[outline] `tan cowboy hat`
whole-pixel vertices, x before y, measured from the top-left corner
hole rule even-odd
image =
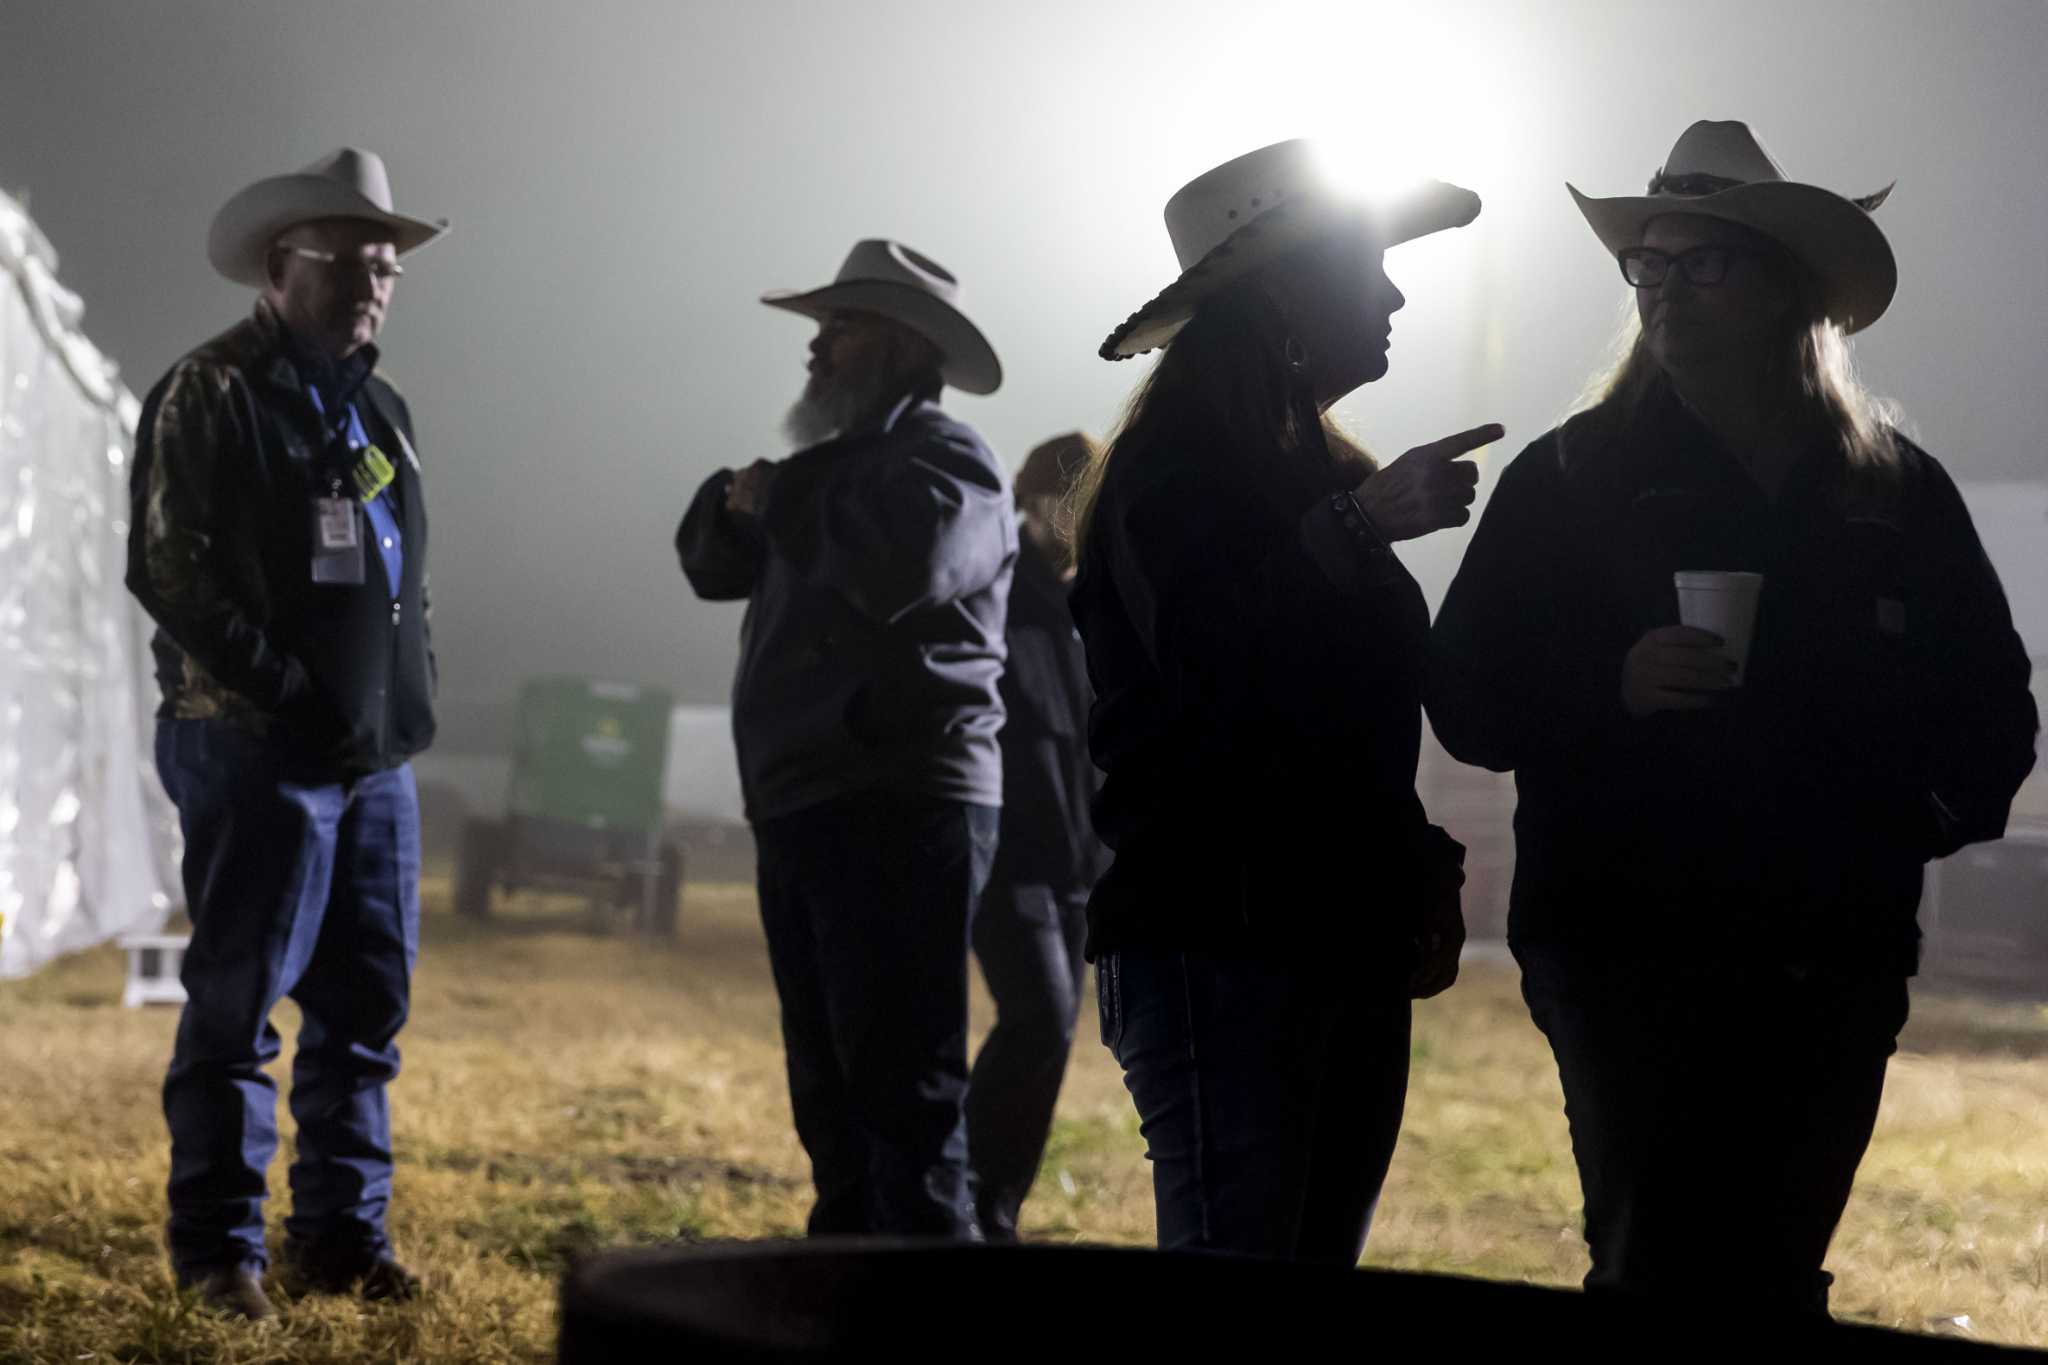
[[[1885,312],[1897,288],[1897,266],[1891,247],[1871,215],[1890,193],[1892,186],[1855,200],[1813,185],[1790,181],[1745,123],[1737,121],[1697,121],[1681,135],[1644,195],[1592,199],[1567,183],[1568,189],[1601,243],[1612,253],[1640,244],[1651,219],[1682,212],[1744,225],[1777,241],[1814,275],[1821,286],[1826,316],[1850,333],[1866,328]]]
[[[1270,145],[1217,166],[1182,187],[1165,205],[1165,222],[1183,273],[1109,335],[1097,352],[1106,360],[1126,359],[1165,345],[1194,312],[1199,302],[1231,283],[1319,237],[1338,231],[1356,231],[1387,247],[1474,220],[1481,209],[1476,193],[1435,179],[1375,195],[1346,195],[1329,179],[1327,154],[1312,140],[1296,139]]]
[[[1020,501],[1034,497],[1065,498],[1077,478],[1100,454],[1099,444],[1088,434],[1076,431],[1053,437],[1034,447],[1020,467],[1013,481],[1013,496]]]
[[[260,288],[267,284],[266,257],[280,235],[299,223],[332,218],[363,219],[390,229],[397,252],[404,255],[447,232],[446,219],[429,222],[394,213],[387,172],[379,155],[361,148],[345,147],[294,173],[262,179],[236,193],[216,214],[208,235],[208,258],[216,270],[231,281]]]
[[[881,238],[859,241],[849,253],[833,283],[807,291],[774,291],[761,296],[762,303],[817,319],[837,310],[873,313],[904,324],[934,344],[944,357],[940,373],[945,383],[969,393],[984,395],[995,392],[1003,378],[1000,364],[989,342],[959,307],[957,279],[935,261],[899,243]]]

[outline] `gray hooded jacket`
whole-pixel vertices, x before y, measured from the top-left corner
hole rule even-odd
[[[724,507],[732,471],[718,472],[701,487],[678,529],[676,544],[685,576],[704,600],[748,600],[734,691],[734,727],[748,817],[756,824],[867,789],[924,795],[994,807],[1001,805],[1002,773],[997,737],[1005,716],[997,683],[1003,669],[1006,605],[1019,544],[1010,489],[992,450],[973,431],[929,401],[905,401],[876,429],[839,438],[796,453],[779,465],[758,523],[731,517]]]

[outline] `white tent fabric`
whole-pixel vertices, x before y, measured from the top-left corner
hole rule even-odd
[[[139,405],[80,331],[81,301],[56,281],[56,255],[20,204],[0,194],[0,978],[25,976],[58,955],[163,923],[171,907],[176,851],[175,820],[143,747],[157,690],[146,673],[145,621],[124,588],[128,472]]]

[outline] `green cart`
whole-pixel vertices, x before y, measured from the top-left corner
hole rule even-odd
[[[672,698],[659,689],[574,677],[533,678],[522,687],[518,701],[507,817],[503,821],[471,820],[463,827],[454,900],[459,914],[482,920],[491,917],[493,893],[531,889],[586,894],[598,926],[609,929],[622,922],[650,936],[674,935],[683,874],[682,849],[664,834],[664,788]]]

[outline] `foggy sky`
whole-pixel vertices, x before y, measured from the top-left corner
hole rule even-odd
[[[1477,224],[1389,254],[1410,303],[1396,318],[1391,373],[1344,404],[1346,423],[1382,455],[1490,419],[1509,428],[1486,473],[1563,414],[1612,337],[1624,288],[1563,189],[1638,194],[1679,132],[1696,117],[1748,119],[1791,175],[1855,195],[1900,182],[1879,217],[1902,263],[1897,302],[1857,347],[1866,380],[1901,403],[1922,441],[1963,481],[2041,479],[2048,417],[2048,173],[2048,4],[2033,0],[1501,4],[917,3],[364,0],[315,6],[232,0],[0,0],[0,185],[20,194],[61,254],[61,278],[86,299],[85,329],[140,395],[181,352],[244,316],[252,297],[206,267],[204,233],[219,203],[244,184],[357,142],[386,156],[400,211],[454,220],[449,237],[411,257],[383,339],[387,370],[412,400],[428,482],[445,749],[496,748],[518,679],[536,672],[590,673],[670,687],[682,700],[723,701],[736,651],[737,606],[696,603],[678,574],[669,539],[693,488],[715,468],[782,453],[777,421],[802,381],[807,324],[754,302],[762,290],[825,283],[855,238],[892,235],[945,263],[1005,363],[1007,382],[992,398],[947,397],[1013,467],[1037,439],[1076,426],[1105,430],[1146,364],[1098,361],[1100,338],[1176,273],[1159,210],[1173,189],[1216,162],[1284,136],[1339,133],[1387,145],[1420,140],[1486,201]],[[1434,602],[1465,541],[1454,531],[1407,554]]]

